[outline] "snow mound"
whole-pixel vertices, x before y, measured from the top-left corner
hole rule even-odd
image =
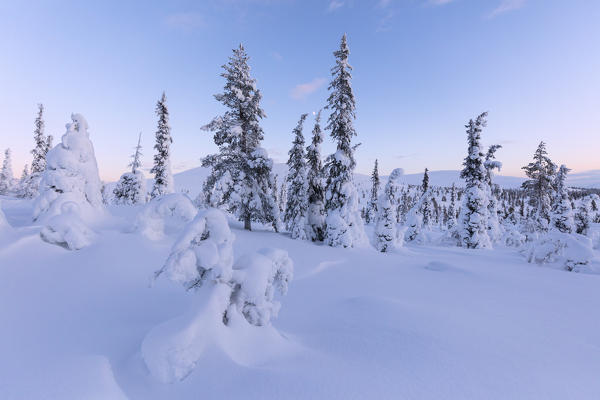
[[[215,209],[201,211],[187,226],[175,244],[164,266],[156,273],[155,278],[163,275],[180,284],[188,290],[196,290],[198,294],[191,308],[186,314],[157,326],[149,332],[142,344],[142,356],[152,375],[163,382],[172,382],[183,379],[194,370],[208,348],[219,348],[239,365],[256,365],[293,347],[270,325],[271,318],[276,316],[280,306],[274,299],[275,290],[284,295],[293,274],[293,264],[284,250],[266,249],[241,257],[234,265],[232,243],[234,239],[223,213]]]
[[[61,204],[61,213],[52,217],[48,220],[47,225],[43,227],[40,233],[40,237],[45,241],[49,243],[58,245],[70,250],[78,250],[90,245],[94,236],[93,231],[89,229],[80,217],[80,210],[78,204],[74,202],[66,202]]]
[[[589,272],[589,265],[594,256],[592,242],[588,237],[577,234],[568,234],[555,231],[551,231],[533,243],[527,251],[528,262],[540,264],[556,264],[569,271],[582,272]]]
[[[197,209],[186,194],[176,193],[166,194],[153,199],[142,209],[136,218],[135,225],[135,230],[139,232],[150,240],[159,240],[170,234],[180,232],[187,223],[192,220],[197,213]]]

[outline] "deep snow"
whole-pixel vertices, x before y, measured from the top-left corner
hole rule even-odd
[[[600,399],[600,275],[580,274],[530,264],[513,249],[478,250],[410,245],[388,255],[370,249],[338,249],[292,240],[285,235],[265,231],[245,232],[233,221],[235,257],[266,246],[285,249],[294,262],[294,277],[274,325],[282,337],[259,348],[210,347],[192,373],[183,381],[163,385],[149,373],[141,357],[141,345],[148,332],[160,324],[185,313],[200,297],[163,278],[149,286],[154,272],[162,266],[177,235],[169,234],[155,242],[132,230],[138,208],[125,206],[109,208],[113,217],[92,228],[98,233],[92,245],[76,252],[43,242],[39,236],[41,226],[30,225],[31,201],[3,199],[1,205],[12,228],[0,228],[0,399],[108,399],[287,398],[479,399]],[[594,266],[600,265],[596,250]]]

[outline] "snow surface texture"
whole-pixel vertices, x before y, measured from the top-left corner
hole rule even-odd
[[[292,263],[284,250],[264,249],[240,258],[234,265],[232,246],[234,239],[223,212],[213,209],[201,212],[186,227],[183,233],[174,245],[164,266],[155,276],[164,275],[187,288],[202,292],[195,305],[184,315],[162,324],[152,330],[142,343],[142,355],[151,373],[161,381],[168,383],[183,379],[192,371],[207,347],[216,345],[232,358],[246,364],[254,362],[279,351],[285,347],[285,342],[270,324],[270,318],[276,316],[280,306],[273,298],[275,288],[282,294],[287,293],[287,286],[292,276]]]
[[[205,345],[186,379],[169,384],[161,383],[147,368],[139,350],[150,332],[162,323],[183,315],[182,328],[196,316],[211,316],[207,309],[218,306],[218,294],[208,290],[188,291],[169,279],[157,279],[153,288],[148,288],[148,279],[166,260],[182,229],[155,242],[119,229],[97,229],[97,240],[80,252],[68,252],[39,240],[39,226],[31,226],[32,201],[2,198],[2,209],[13,230],[8,236],[0,236],[0,322],[0,399],[184,399],[213,398],[280,399],[473,399],[594,400],[600,398],[600,322],[596,317],[600,304],[600,275],[565,272],[558,263],[549,268],[530,263],[513,248],[482,250],[407,244],[393,253],[383,254],[372,248],[339,249],[321,246],[264,230],[245,232],[237,221],[230,222],[234,254],[249,254],[265,246],[285,249],[294,261],[294,278],[277,319],[272,321],[273,337],[236,314],[232,321],[244,322],[244,336],[230,335],[224,325],[195,324],[192,331],[207,339],[192,342]],[[139,207],[122,206],[110,209],[123,227],[133,224]],[[587,268],[598,273],[600,262],[597,248]],[[599,224],[592,224],[590,235],[598,245]]]
[[[47,164],[42,176],[40,186],[40,193],[35,202],[33,217],[35,221],[43,222],[60,213],[62,209],[62,203],[73,202],[79,207],[78,211],[83,220],[87,221],[96,219],[103,206],[101,192],[101,183],[98,172],[93,146],[89,138],[88,125],[82,114],[71,114],[72,123],[66,124],[66,132],[62,137],[62,141],[47,153],[46,160]]]
[[[154,198],[148,203],[145,206],[136,218],[135,229],[150,240],[159,240],[164,238],[165,234],[170,234],[180,232],[187,222],[191,221],[197,213],[197,209],[186,195],[179,193],[172,193]]]

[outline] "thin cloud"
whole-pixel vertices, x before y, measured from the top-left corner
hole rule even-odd
[[[344,1],[340,0],[332,0],[329,2],[328,11],[330,12],[334,11],[344,6]]]
[[[502,0],[499,6],[492,11],[488,16],[488,18],[494,18],[502,14],[522,8],[525,4],[527,0]]]
[[[433,5],[444,5],[452,2],[455,0],[429,0],[428,2]]]
[[[169,15],[165,18],[164,23],[169,27],[174,29],[178,29],[186,31],[191,31],[205,26],[205,21],[202,15],[194,12],[183,12]]]
[[[291,90],[290,95],[293,99],[298,100],[303,100],[309,95],[313,93],[325,84],[326,80],[325,78],[314,78],[311,82],[299,84],[297,85]]]

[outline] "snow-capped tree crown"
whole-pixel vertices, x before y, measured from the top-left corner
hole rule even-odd
[[[155,178],[154,186],[151,194],[153,198],[165,194],[174,192],[170,158],[171,154],[170,146],[172,142],[171,131],[169,123],[169,113],[166,101],[166,95],[164,91],[156,106],[155,111],[158,118],[156,136],[156,141],[154,147],[156,151],[154,158],[154,164],[150,172],[154,174]]]

